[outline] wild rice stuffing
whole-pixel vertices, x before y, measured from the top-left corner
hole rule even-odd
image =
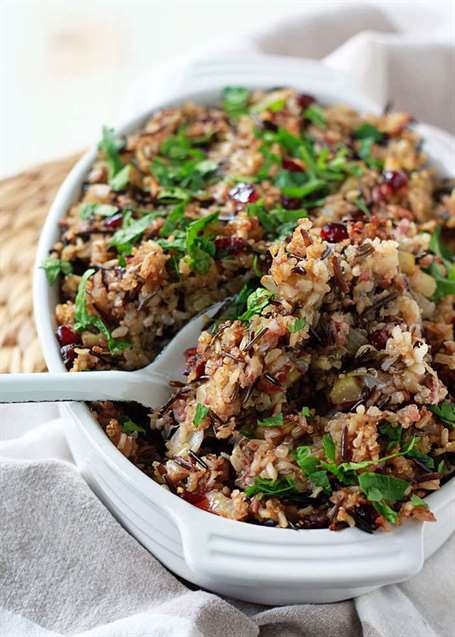
[[[62,356],[70,371],[119,368],[132,369],[146,365],[191,317],[214,302],[231,297],[222,312],[186,356],[187,385],[175,383],[176,393],[162,410],[152,413],[135,404],[98,403],[90,406],[113,443],[140,468],[167,489],[200,508],[231,519],[295,529],[356,526],[367,532],[397,524],[410,517],[428,521],[435,519],[423,497],[440,487],[455,470],[455,407],[453,402],[455,373],[454,310],[455,288],[455,193],[449,180],[438,178],[429,167],[408,113],[363,116],[344,106],[321,106],[311,97],[286,88],[264,92],[232,87],[225,89],[221,108],[187,104],[155,113],[140,131],[123,139],[104,128],[97,159],[85,182],[81,198],[60,222],[60,237],[44,266],[51,284],[58,279],[62,299],[56,311]]]

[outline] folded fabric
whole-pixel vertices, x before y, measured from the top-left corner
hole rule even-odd
[[[452,572],[447,569],[455,549],[455,537],[430,561],[419,577],[399,586],[390,586],[359,598],[354,605],[350,602],[327,605],[309,605],[269,608],[222,599],[207,592],[194,590],[172,575],[123,529],[88,487],[72,463],[54,460],[26,460],[8,459],[3,455],[0,461],[0,488],[2,495],[2,511],[0,555],[0,635],[7,637],[48,637],[66,634],[95,637],[197,636],[212,637],[231,635],[246,637],[261,635],[271,637],[300,635],[357,637],[362,634],[373,637],[393,635],[423,637],[452,634],[451,605],[455,591]],[[65,421],[59,421],[51,426],[57,429],[56,437],[62,437]],[[5,453],[5,442],[0,453]]]
[[[65,420],[48,422],[57,415],[55,406],[0,407],[0,487],[1,491],[0,542],[0,637],[50,637],[61,635],[100,637],[204,636],[269,637],[320,636],[369,637],[448,637],[453,635],[455,586],[455,536],[429,560],[420,574],[407,583],[389,586],[349,602],[327,605],[309,605],[269,608],[222,599],[178,580],[128,534],[90,490],[74,466],[64,436]],[[388,13],[366,3],[354,5],[325,3],[325,10],[302,14],[239,38],[218,43],[194,54],[192,59],[229,51],[237,55],[251,52],[321,59],[334,68],[351,74],[365,93],[384,106],[391,98],[396,108],[412,111],[417,118],[455,132],[453,77],[455,55],[453,21],[449,3],[394,3]],[[125,116],[143,109],[149,99],[169,87],[169,67],[158,76],[141,78],[130,90],[122,108]],[[449,11],[441,18],[443,7]]]

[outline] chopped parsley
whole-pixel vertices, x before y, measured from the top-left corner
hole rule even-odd
[[[453,261],[454,255],[448,246],[442,243],[441,236],[442,229],[439,224],[435,229],[431,237],[429,247],[430,251],[441,259],[447,272],[445,277],[440,267],[437,263],[433,262],[427,272],[436,280],[436,290],[434,296],[434,300],[439,300],[445,296],[455,294],[455,264]]]
[[[431,411],[443,422],[451,429],[455,429],[455,405],[448,401],[449,400],[445,400],[437,405],[428,406],[430,411]]]
[[[296,448],[294,453],[296,461],[298,465],[302,470],[305,475],[308,476],[315,471],[320,467],[320,463],[319,459],[311,454],[311,446],[303,445]]]
[[[223,91],[223,109],[230,118],[234,119],[239,117],[239,116],[248,112],[248,105],[250,93],[246,88],[233,86],[229,87],[225,87]]]
[[[201,403],[197,403],[195,413],[193,420],[193,424],[196,428],[197,427],[201,424],[208,414],[209,412],[209,408],[205,405]]]
[[[73,272],[73,268],[71,262],[63,260],[48,256],[41,267],[44,269],[49,285],[53,285],[59,276],[60,274],[65,275],[71,274]]]
[[[317,487],[321,487],[326,494],[331,494],[332,490],[327,471],[321,468],[320,460],[311,454],[311,447],[304,445],[297,447],[294,453],[295,458],[298,465],[306,477]]]
[[[206,216],[200,218],[190,223],[186,231],[185,242],[185,250],[191,265],[197,272],[205,273],[209,270],[216,252],[215,245],[213,239],[204,232],[208,225],[216,221],[219,213],[215,212]]]
[[[398,514],[389,506],[403,499],[410,485],[407,481],[387,475],[368,472],[358,475],[359,485],[369,501],[372,502],[377,511],[393,524],[397,522],[398,518]]]
[[[120,171],[110,178],[109,183],[113,190],[117,192],[125,189],[129,182],[132,168],[132,164],[126,164]]]
[[[108,204],[86,203],[81,206],[79,213],[80,218],[86,220],[93,216],[97,216],[108,217],[118,212],[119,208]]]
[[[90,328],[96,328],[106,339],[110,352],[115,355],[121,353],[130,346],[129,342],[125,340],[114,339],[111,335],[109,330],[100,317],[89,313],[87,303],[87,283],[89,278],[94,274],[95,270],[93,268],[86,271],[82,276],[79,285],[75,301],[75,319],[74,330],[81,331]]]
[[[161,216],[162,212],[149,212],[137,219],[133,219],[131,211],[129,213],[124,215],[122,228],[115,232],[110,241],[110,245],[115,248],[119,254],[126,255],[131,254],[133,244],[139,240],[140,240],[143,234],[148,227],[157,217]]]
[[[387,450],[396,446],[400,447],[403,430],[400,425],[395,426],[388,422],[379,425],[379,433],[383,436],[388,439]]]
[[[128,183],[131,169],[130,165],[124,165],[119,154],[124,144],[123,140],[116,135],[114,129],[104,126],[102,130],[102,138],[99,144],[99,149],[103,151],[107,163],[109,183],[113,190],[123,190]]]
[[[326,118],[324,112],[322,108],[316,104],[312,104],[305,109],[304,113],[304,117],[310,121],[311,123],[320,128],[324,128],[326,124]]]
[[[181,203],[176,206],[170,213],[166,219],[164,224],[160,230],[160,236],[166,238],[170,236],[176,229],[184,217],[185,208],[185,204]]]
[[[359,157],[372,169],[382,169],[382,161],[374,159],[372,155],[372,151],[373,145],[381,141],[384,136],[376,127],[366,122],[354,131],[354,137],[360,141],[359,152]]]
[[[252,485],[248,486],[245,490],[246,495],[250,497],[259,494],[278,496],[297,493],[294,480],[288,476],[283,477],[285,478],[279,478],[275,480],[268,479],[257,477]]]
[[[120,418],[120,422],[122,427],[123,432],[129,435],[137,433],[141,433],[145,434],[146,430],[133,421],[131,418],[125,416],[125,417]]]
[[[300,331],[304,328],[306,324],[306,320],[303,318],[297,318],[293,323],[289,325],[288,329],[290,333],[296,333]]]
[[[383,139],[383,134],[373,125],[367,122],[365,122],[358,127],[354,132],[354,137],[357,139],[372,139],[376,143]]]
[[[218,166],[216,162],[209,160],[201,149],[196,147],[197,141],[186,136],[184,129],[180,129],[177,134],[169,137],[160,144],[160,156],[155,157],[151,163],[150,168],[164,190],[158,197],[162,203],[172,203],[189,199],[191,195],[200,192],[203,187],[213,176]]]
[[[336,462],[336,447],[331,435],[327,433],[323,435],[322,442],[325,456],[329,462]]]
[[[273,239],[277,238],[280,239],[285,237],[292,233],[299,220],[308,216],[306,209],[289,210],[284,208],[275,208],[271,210],[266,209],[262,200],[260,200],[247,206],[247,215],[256,217],[264,230],[268,238]]]
[[[409,486],[409,482],[392,476],[369,472],[364,472],[359,477],[359,482],[360,486],[370,500],[374,500],[378,498],[386,500],[392,503],[394,503],[404,498],[405,493]]]
[[[414,494],[413,494],[410,499],[411,504],[412,504],[416,507],[421,507],[427,509],[428,509],[428,503],[422,498]]]
[[[273,293],[266,289],[261,287],[259,287],[247,297],[247,308],[243,314],[239,316],[239,320],[246,321],[250,320],[253,316],[261,314],[262,310],[268,305],[270,301],[273,297]]]
[[[257,420],[257,425],[261,427],[279,427],[283,425],[284,423],[283,415],[281,412],[280,414],[266,418],[261,420]]]
[[[102,138],[99,144],[99,149],[103,151],[107,162],[110,178],[117,174],[123,167],[123,163],[119,155],[119,152],[122,148],[124,144],[122,139],[116,136],[114,129],[104,126],[102,130]]]

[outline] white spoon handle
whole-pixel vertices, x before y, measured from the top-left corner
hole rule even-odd
[[[0,374],[0,403],[31,402],[62,401],[98,401],[102,400],[123,401],[136,401],[146,406],[157,407],[166,401],[170,392],[167,380],[158,374],[135,372],[113,371],[98,371],[81,373],[66,373]]]

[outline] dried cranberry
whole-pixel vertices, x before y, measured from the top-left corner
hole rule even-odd
[[[252,203],[257,200],[259,196],[254,185],[247,183],[239,183],[233,188],[229,191],[229,197],[234,200],[240,203],[244,204],[248,203]]]
[[[301,208],[302,206],[302,199],[298,198],[294,198],[283,196],[281,198],[281,202],[284,208],[291,210],[295,210]]]
[[[379,203],[387,199],[393,194],[393,190],[390,184],[385,183],[381,183],[373,188],[372,193],[372,198],[375,203]]]
[[[215,245],[218,256],[220,256],[224,253],[232,255],[236,255],[240,253],[244,250],[248,243],[243,239],[238,237],[230,236],[224,237],[219,237],[215,239]]]
[[[201,509],[208,511],[209,509],[209,502],[207,497],[203,494],[189,492],[185,492],[181,495],[183,499],[193,505]]]
[[[284,158],[282,162],[283,168],[290,171],[295,172],[303,172],[303,167],[293,160],[289,158]]]
[[[306,94],[301,94],[298,99],[299,106],[303,109],[305,109],[316,101],[314,97],[310,95]]]
[[[72,363],[74,360],[76,355],[75,350],[76,345],[74,344],[68,344],[60,348],[60,352],[65,366],[69,367]]]
[[[400,171],[386,171],[383,176],[385,184],[390,185],[391,189],[395,192],[408,185],[408,177],[404,172]]]
[[[205,370],[206,360],[203,355],[199,354],[196,347],[192,348],[188,348],[184,353],[186,360],[186,366],[184,372],[187,376],[192,371],[197,379],[204,374]]]
[[[184,355],[187,361],[191,358],[195,356],[197,353],[197,347],[190,347],[192,348],[188,348],[184,351]]]
[[[348,234],[346,226],[341,223],[333,222],[324,225],[321,230],[321,238],[327,241],[332,243],[336,243],[344,240],[348,238]]]
[[[80,336],[71,326],[67,325],[61,325],[56,329],[56,334],[58,341],[61,346],[79,344],[80,342]]]
[[[284,390],[279,384],[275,384],[263,377],[261,377],[256,384],[256,387],[258,390],[267,394],[271,394],[281,392]]]
[[[388,330],[383,328],[373,332],[370,336],[369,340],[372,345],[379,351],[385,349],[386,343],[389,337]]]
[[[112,229],[117,228],[121,226],[123,221],[123,217],[122,213],[119,212],[107,218],[104,222],[104,226],[109,229]]]

